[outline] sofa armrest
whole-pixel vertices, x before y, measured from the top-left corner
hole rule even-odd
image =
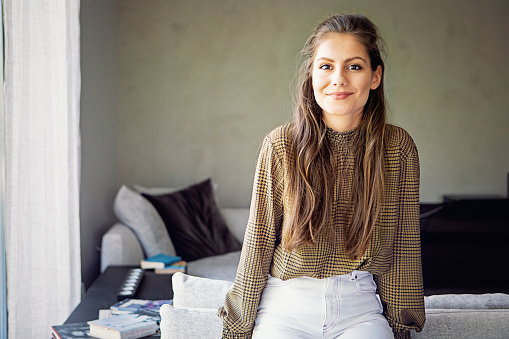
[[[426,309],[426,323],[421,333],[411,332],[411,337],[417,339],[439,339],[472,338],[494,339],[503,338],[508,338],[509,334],[509,309],[482,309],[478,310],[470,309]]]
[[[144,254],[141,246],[135,234],[128,227],[121,223],[116,223],[103,235],[101,245],[101,272],[104,272],[109,265],[139,265],[141,260],[144,259]]]

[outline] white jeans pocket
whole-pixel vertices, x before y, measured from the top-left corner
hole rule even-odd
[[[375,293],[377,288],[376,283],[375,283],[372,275],[371,274],[367,274],[363,273],[365,274],[358,274],[355,279],[356,283],[356,286],[359,293]]]

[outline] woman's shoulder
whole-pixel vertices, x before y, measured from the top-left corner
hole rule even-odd
[[[401,155],[407,155],[413,152],[417,152],[417,148],[415,143],[413,139],[409,133],[404,129],[395,125],[387,124],[386,127],[386,138],[385,142],[387,151],[394,150],[398,150]]]
[[[267,140],[274,144],[285,144],[291,141],[292,129],[293,123],[288,123],[279,126],[275,128],[265,136]]]

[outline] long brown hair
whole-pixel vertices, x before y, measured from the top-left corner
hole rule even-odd
[[[335,15],[327,19],[317,26],[307,41],[301,53],[304,58],[299,74],[294,115],[292,140],[295,163],[295,171],[290,177],[287,194],[291,203],[290,220],[283,229],[283,244],[286,250],[293,250],[298,244],[314,244],[318,236],[327,227],[331,216],[335,181],[338,174],[335,169],[332,148],[326,136],[326,126],[322,118],[322,110],[315,100],[311,79],[314,55],[317,48],[328,33],[350,34],[364,45],[370,58],[371,67],[374,72],[380,65],[382,69],[381,83],[375,90],[371,90],[353,141],[354,173],[351,200],[351,217],[344,245],[347,256],[351,259],[356,259],[363,255],[369,243],[373,229],[381,209],[384,184],[384,136],[386,120],[386,111],[383,81],[384,63],[382,57],[382,42],[376,26],[367,18],[361,15]]]

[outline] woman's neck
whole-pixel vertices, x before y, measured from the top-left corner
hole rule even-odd
[[[337,132],[345,132],[350,131],[358,127],[361,121],[362,117],[362,113],[360,114],[345,116],[333,116],[323,115],[323,119],[326,126]]]

